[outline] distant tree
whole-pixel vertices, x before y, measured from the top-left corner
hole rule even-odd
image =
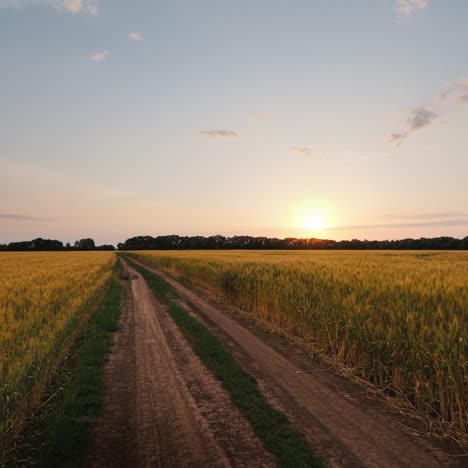
[[[31,241],[20,241],[18,242],[13,242],[8,244],[8,246],[7,250],[12,251],[26,251],[31,250]]]
[[[468,250],[468,236],[461,240],[458,248],[462,250]]]
[[[362,241],[357,239],[338,241],[312,238],[306,239],[288,238],[282,239],[262,237],[242,236],[225,237],[220,235],[207,237],[201,236],[184,236],[170,235],[157,237],[145,236],[139,236],[128,239],[117,246],[119,250],[152,250],[197,249],[292,249],[321,250],[325,249],[344,250],[381,250],[385,249],[400,250],[421,250],[425,249],[434,250],[455,250],[459,249],[468,250],[468,236],[461,240],[450,237],[411,239],[375,241],[366,239]]]
[[[69,242],[64,246],[61,241],[48,239],[37,238],[30,241],[13,242],[7,245],[0,244],[0,251],[51,251],[74,250],[101,250],[112,251],[116,248],[112,245],[107,245],[95,246],[95,243],[93,239],[89,238],[77,240],[72,247]]]
[[[63,243],[57,240],[54,240],[38,238],[31,241],[27,241],[15,242],[9,244],[6,250],[15,251],[52,251],[63,250]]]
[[[96,250],[103,251],[114,251],[115,249],[116,248],[112,245],[108,245],[104,244],[96,247]]]
[[[63,245],[62,241],[46,239],[38,238],[31,241],[31,249],[37,251],[50,251],[63,250]]]
[[[77,240],[74,245],[74,248],[78,250],[95,250],[95,243],[93,239],[89,238],[84,238],[86,239]]]

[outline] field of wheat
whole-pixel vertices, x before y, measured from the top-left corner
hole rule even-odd
[[[0,253],[0,441],[3,440],[21,424],[29,408],[36,402],[51,376],[63,358],[66,350],[80,331],[108,280],[116,260],[114,254],[107,252],[60,252],[12,253]]]
[[[224,296],[227,301],[260,318],[276,328],[314,343],[322,352],[350,368],[358,375],[384,388],[404,396],[416,407],[436,418],[466,431],[468,423],[468,258],[467,252],[340,252],[310,251],[302,252],[278,251],[153,251],[133,253],[147,263],[165,269],[175,270],[195,283]]]

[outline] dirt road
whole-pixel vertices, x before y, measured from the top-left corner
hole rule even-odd
[[[132,276],[129,287],[128,311],[121,321],[121,329],[117,333],[114,351],[106,368],[107,394],[102,415],[96,427],[93,445],[84,462],[85,467],[128,467],[149,466],[153,467],[212,466],[275,466],[275,460],[263,447],[249,424],[235,407],[231,404],[229,394],[202,364],[165,310],[152,294],[143,278],[133,269],[126,267]]]
[[[397,416],[383,403],[368,396],[363,388],[310,361],[304,366],[261,339],[219,307],[212,304],[164,273],[148,268],[168,282],[178,291],[186,305],[223,339],[246,369],[256,377],[262,390],[270,402],[287,413],[293,423],[305,433],[312,446],[333,466],[398,467],[461,466],[467,459],[449,456],[443,448],[405,426],[405,420]]]

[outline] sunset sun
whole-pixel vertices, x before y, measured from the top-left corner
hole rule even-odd
[[[324,216],[320,214],[312,214],[306,216],[303,221],[302,226],[304,229],[313,232],[319,232],[325,229],[326,228],[326,224]]]

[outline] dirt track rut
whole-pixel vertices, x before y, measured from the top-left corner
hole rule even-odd
[[[107,394],[102,415],[97,424],[92,447],[85,460],[84,466],[100,467],[137,466],[165,467],[200,466],[275,466],[274,458],[265,450],[248,423],[230,401],[229,394],[202,364],[162,305],[154,298],[145,281],[135,270],[128,268],[132,276],[127,314],[122,320],[121,329],[117,334],[114,350],[106,369]]]
[[[399,420],[385,406],[369,400],[362,388],[352,383],[341,388],[337,383],[337,376],[328,371],[322,371],[317,364],[310,363],[306,371],[252,333],[222,310],[202,298],[163,272],[147,267],[174,287],[189,307],[221,337],[247,369],[255,376],[269,401],[287,413],[293,423],[305,433],[312,446],[333,466],[392,467],[411,467],[460,466],[467,459],[451,457],[428,439],[404,428]]]

